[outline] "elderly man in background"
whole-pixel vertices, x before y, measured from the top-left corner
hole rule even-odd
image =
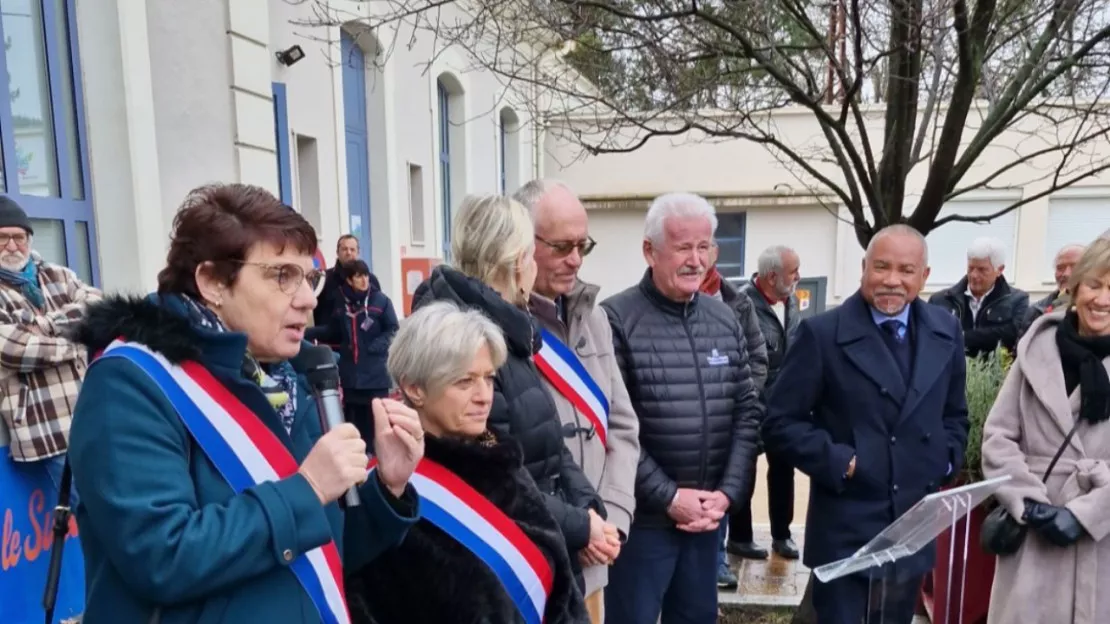
[[[1006,259],[1006,251],[1003,243],[995,238],[984,237],[973,240],[967,251],[967,275],[950,288],[937,292],[928,301],[947,310],[959,320],[963,330],[966,353],[972,357],[985,356],[1001,346],[1013,352],[1029,303],[1029,294],[1010,285],[1003,275]]]
[[[67,328],[84,318],[87,304],[101,299],[100,291],[85,284],[70,269],[44,261],[33,249],[33,228],[24,210],[9,197],[0,196],[0,413],[11,436],[10,454],[16,462],[42,462],[56,487],[60,489],[64,468],[73,409],[87,365],[85,348],[66,336]],[[71,497],[71,508],[77,500]]]
[[[1067,294],[1067,285],[1074,267],[1086,249],[1084,245],[1076,244],[1069,244],[1059,250],[1054,259],[1054,280],[1057,288],[1045,297],[1030,305],[1024,317],[1021,329],[1021,335],[1039,317],[1059,306]]]
[[[535,180],[522,187],[513,197],[530,211],[534,223],[536,243],[534,255],[538,271],[528,307],[542,326],[543,348],[533,357],[558,410],[567,447],[604,502],[608,521],[616,526],[623,539],[627,537],[635,509],[635,479],[640,453],[639,426],[614,357],[612,335],[605,312],[596,303],[599,288],[577,278],[584,257],[592,251],[596,242],[589,236],[587,212],[575,194],[565,185],[555,181]],[[603,590],[608,581],[609,564],[613,564],[613,554],[588,547],[578,554],[583,570],[587,607],[593,624],[604,623]]]
[[[957,320],[937,306],[923,304],[917,297],[929,274],[926,240],[919,232],[906,225],[891,225],[874,234],[866,250],[859,290],[831,311],[801,321],[768,399],[763,434],[768,453],[780,455],[812,478],[803,562],[812,569],[850,556],[927,495],[934,492],[962,468],[969,426],[965,396],[966,367],[962,336]],[[912,621],[923,576],[934,566],[935,546],[929,546],[881,571],[862,572],[825,583],[812,581],[813,604],[819,624],[858,624],[862,621],[907,624]]]
[[[762,392],[767,375],[768,356],[760,326],[750,295],[738,289],[722,276],[717,267],[717,262],[719,255],[719,247],[715,243],[710,252],[710,266],[703,279],[700,292],[724,302],[733,309],[744,333],[753,382],[758,392]],[[722,522],[720,528],[720,543],[717,579],[717,586],[722,589],[735,589],[738,585],[738,579],[728,564],[726,549],[726,540],[730,530],[728,522]],[[750,504],[748,510],[748,541],[751,541],[750,526]]]
[[[606,597],[607,624],[713,624],[717,619],[718,526],[731,506],[741,499],[750,487],[762,411],[749,366],[745,336],[733,310],[723,302],[698,292],[710,262],[717,219],[713,207],[702,197],[677,192],[654,199],[645,219],[643,253],[649,267],[639,283],[602,302],[612,325],[617,361],[639,420],[641,450],[636,483],[636,511],[629,540],[612,569]]]
[[[758,273],[743,287],[743,291],[750,297],[760,324],[768,359],[768,372],[761,400],[765,402],[767,393],[776,380],[788,347],[792,342],[801,317],[795,290],[800,278],[800,258],[794,250],[786,246],[777,245],[765,249],[758,258]],[[794,467],[780,455],[767,453],[767,472],[768,506],[773,552],[786,559],[798,559],[799,553],[790,530],[794,512]],[[754,541],[751,511],[751,497],[754,492],[754,483],[753,490],[730,514],[728,551],[737,556],[753,559],[766,559],[769,553]]]

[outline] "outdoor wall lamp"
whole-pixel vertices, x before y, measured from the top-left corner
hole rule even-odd
[[[291,66],[305,57],[305,54],[300,45],[293,45],[287,49],[276,52],[275,56],[278,62],[286,66]]]

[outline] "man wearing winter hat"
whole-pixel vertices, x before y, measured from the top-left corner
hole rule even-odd
[[[81,282],[71,269],[46,262],[32,249],[33,229],[25,211],[11,198],[0,195],[0,417],[10,433],[12,459],[19,462],[43,462],[57,487],[61,479],[73,408],[86,367],[85,349],[65,336],[66,327],[84,317],[86,305],[101,298],[100,291]]]

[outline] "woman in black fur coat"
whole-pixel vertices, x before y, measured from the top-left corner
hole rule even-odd
[[[439,302],[423,307],[404,321],[391,346],[387,365],[391,376],[420,416],[426,432],[425,457],[451,471],[509,517],[538,548],[555,574],[542,617],[546,624],[585,624],[589,621],[560,529],[524,465],[519,444],[504,434],[495,434],[485,427],[493,402],[493,376],[506,358],[506,346],[499,328],[478,311],[463,311],[451,302]],[[527,621],[499,578],[485,562],[431,520],[422,517],[400,545],[383,553],[368,567],[353,572],[347,578],[347,595],[353,621],[357,624],[519,624]]]

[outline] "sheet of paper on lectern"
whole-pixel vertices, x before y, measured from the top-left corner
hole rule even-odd
[[[1011,477],[1005,475],[999,477],[931,494],[925,497],[852,556],[817,568],[813,571],[819,580],[826,582],[854,573],[893,562],[916,553],[929,544],[945,530],[953,526],[973,509],[985,500]]]

